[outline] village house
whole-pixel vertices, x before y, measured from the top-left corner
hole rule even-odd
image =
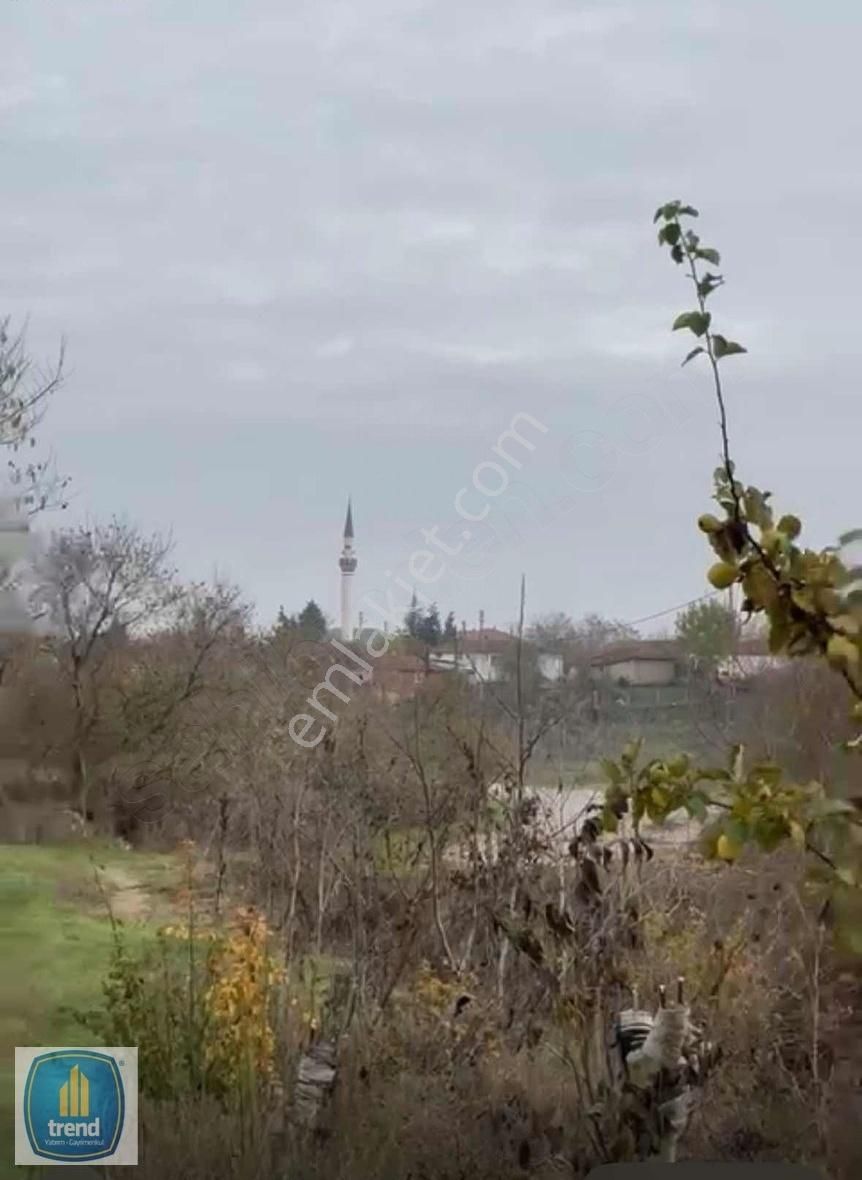
[[[453,644],[432,654],[432,666],[440,670],[455,668],[463,672],[476,683],[499,682],[505,678],[514,661],[516,639],[513,634],[494,627],[482,627],[475,630],[462,630]],[[537,657],[539,671],[543,680],[550,683],[562,680],[564,672],[562,655],[550,652],[538,652]]]
[[[513,644],[513,635],[495,627],[461,630],[454,645],[433,654],[434,665],[442,670],[456,668],[478,682],[496,682],[502,680],[505,674],[505,659]]]
[[[621,686],[640,687],[659,687],[674,684],[684,679],[690,668],[690,661],[678,641],[666,639],[645,639],[612,644],[595,655],[590,662],[591,679],[607,681]],[[783,666],[787,661],[770,653],[767,641],[759,637],[739,639],[733,654],[720,662],[716,670],[717,680],[726,683],[742,683],[764,672]]]
[[[616,684],[640,687],[669,685],[675,682],[684,663],[684,659],[678,643],[672,640],[648,639],[614,643],[593,656],[590,662],[591,677],[596,680],[608,680]]]
[[[770,652],[767,640],[762,637],[753,637],[740,639],[733,654],[717,666],[717,678],[723,682],[743,682],[751,678],[787,666],[787,658]]]
[[[371,660],[372,670],[368,678],[373,693],[388,703],[393,704],[413,698],[424,681],[428,672],[425,661],[419,656],[411,652],[392,650]]]
[[[513,635],[494,627],[472,630],[461,630],[455,643],[425,653],[418,650],[419,645],[413,644],[413,651],[408,647],[397,647],[376,658],[368,658],[371,670],[365,679],[375,694],[390,703],[412,698],[426,679],[442,673],[457,671],[474,683],[496,683],[504,680],[514,666],[516,640]],[[536,655],[541,678],[548,683],[562,681],[564,673],[562,656],[555,653],[541,652]]]

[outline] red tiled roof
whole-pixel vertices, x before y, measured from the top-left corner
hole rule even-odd
[[[481,630],[466,630],[458,634],[457,645],[458,650],[465,653],[482,654],[500,653],[508,649],[515,641],[515,637],[509,633],[494,627]]]
[[[370,677],[372,688],[390,699],[411,699],[425,679],[426,671],[424,660],[409,652],[390,651],[372,660],[372,671]]]

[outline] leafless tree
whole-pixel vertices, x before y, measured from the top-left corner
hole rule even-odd
[[[50,368],[38,368],[27,354],[24,330],[12,332],[8,317],[0,320],[0,446],[10,454],[7,477],[11,483],[14,497],[26,514],[32,515],[47,507],[64,506],[63,499],[68,481],[54,474],[50,459],[34,459],[24,462],[18,457],[23,448],[32,451],[36,442],[34,432],[42,419],[52,396],[61,387],[63,377],[64,347],[61,343],[58,359]]]
[[[34,586],[31,597],[33,610],[44,618],[51,633],[47,644],[71,696],[74,720],[70,754],[71,790],[84,817],[87,813],[90,786],[85,749],[100,715],[100,670],[116,647],[129,637],[157,627],[177,603],[180,591],[168,562],[171,543],[159,535],[145,536],[130,524],[115,519],[104,525],[81,526],[55,533],[45,551],[34,563]]]
[[[28,519],[46,507],[65,507],[64,494],[68,481],[57,476],[49,459],[39,459],[32,453],[37,441],[34,432],[40,423],[52,396],[62,383],[63,347],[55,365],[47,370],[36,369],[26,351],[24,331],[12,333],[9,318],[0,319],[0,450],[6,453],[6,471],[0,487],[0,679],[16,637],[28,633],[31,621],[22,598],[18,574],[29,549]],[[22,450],[28,457],[25,461],[20,457]]]
[[[178,589],[161,630],[131,638],[116,661],[105,711],[110,732],[109,787],[114,822],[128,838],[144,827],[173,822],[199,834],[201,822],[223,841],[233,805],[232,773],[226,758],[226,734],[248,691],[249,663],[247,627],[250,612],[236,587],[221,580],[210,586],[198,583]]]

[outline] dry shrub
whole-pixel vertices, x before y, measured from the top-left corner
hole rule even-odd
[[[846,1127],[857,1073],[837,1070],[837,1053],[853,1033],[846,981],[829,950],[828,937],[802,887],[802,866],[794,854],[748,857],[732,867],[707,865],[695,854],[676,852],[639,867],[624,896],[638,899],[638,938],[622,945],[594,942],[608,958],[601,989],[602,964],[572,965],[563,1002],[550,994],[523,955],[516,955],[506,995],[498,996],[492,970],[461,976],[413,959],[384,1011],[360,1010],[342,1044],[338,1086],[316,1135],[293,1125],[289,1099],[308,1029],[287,996],[277,1029],[280,1079],[239,1108],[190,1099],[145,1107],[143,1115],[144,1177],[258,1177],[290,1175],[331,1180],[420,1180],[505,1180],[526,1175],[581,1177],[609,1158],[632,1158],[622,1130],[612,1071],[602,1070],[615,1012],[632,998],[611,976],[637,988],[641,1005],[655,1007],[659,985],[684,975],[693,1018],[724,1053],[707,1080],[681,1153],[689,1158],[808,1161],[836,1180],[858,1175],[859,1151]],[[527,1015],[539,1036],[524,1036]],[[534,884],[535,901],[541,902],[540,874]],[[843,1010],[836,1000],[839,985],[845,987]]]
[[[171,1180],[182,1177],[192,1180],[210,1180],[215,1177],[231,1180],[243,1180],[247,1177],[267,1175],[270,1161],[267,1136],[260,1116],[255,1134],[251,1134],[247,1118],[237,1109],[226,1110],[213,1098],[187,1096],[169,1103],[142,1098],[140,1108],[140,1151],[138,1171],[143,1176]]]
[[[709,1036],[722,1047],[722,1061],[710,1078],[684,1147],[690,1158],[807,1162],[827,1169],[834,1180],[858,1174],[859,1153],[839,1132],[852,1099],[852,1083],[835,1071],[835,1046],[852,1038],[851,1011],[842,1013],[834,998],[842,971],[830,949],[828,932],[804,886],[804,868],[796,854],[747,857],[733,867],[710,865],[696,859],[676,858],[658,867],[649,884],[650,904],[644,916],[647,952],[631,969],[651,997],[658,983],[674,970],[685,975],[696,1018],[706,1019]],[[862,1046],[856,1041],[856,1077],[862,1060]]]
[[[843,680],[819,660],[805,659],[758,678],[739,699],[736,738],[745,744],[751,758],[773,761],[782,766],[789,777],[802,782],[813,780],[828,783],[832,792],[854,794],[854,782],[858,790],[857,767],[842,749],[842,743],[853,736],[849,694]]]

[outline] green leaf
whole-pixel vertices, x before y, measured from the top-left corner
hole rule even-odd
[[[767,497],[757,488],[750,486],[745,491],[743,497],[743,504],[746,516],[748,520],[762,530],[771,528],[773,519],[771,510],[767,502]]]
[[[830,798],[814,799],[807,805],[806,814],[813,820],[823,820],[834,816],[853,815],[856,809],[851,803],[844,799]]]
[[[703,336],[709,326],[711,318],[709,313],[702,313],[699,311],[691,311],[680,314],[673,323],[673,331],[685,328],[689,328],[697,337]]]
[[[699,281],[697,285],[698,289],[703,288],[707,288],[712,289],[724,284],[724,278],[722,274],[714,273],[708,270]]]
[[[724,831],[733,841],[741,846],[749,840],[751,834],[749,824],[738,817],[732,817],[724,824]]]
[[[720,359],[725,356],[744,353],[748,350],[735,341],[728,341],[723,335],[715,334],[713,337],[713,349],[716,359]]]
[[[684,260],[684,253],[681,246],[679,244],[675,244],[671,250],[671,257],[677,264],[681,264]]]
[[[688,771],[690,764],[690,759],[685,753],[681,753],[669,760],[667,764],[667,769],[671,776],[679,778]]]
[[[624,787],[622,784],[610,784],[605,792],[605,805],[611,808],[617,816],[623,815],[628,811],[629,805],[628,796]]]
[[[762,849],[767,852],[774,851],[782,842],[789,833],[788,828],[784,821],[776,817],[761,822],[756,826],[752,834]]]
[[[666,203],[658,208],[654,217],[654,224],[661,218],[669,220],[676,216],[681,206],[680,200]]]
[[[670,802],[670,796],[667,790],[658,786],[654,786],[650,790],[647,807],[652,819],[660,820],[666,817],[667,812]]]
[[[839,538],[839,546],[845,546],[862,541],[862,528],[857,528],[843,534]]]
[[[603,772],[608,781],[614,785],[620,784],[623,780],[623,775],[620,769],[614,761],[608,758],[603,758],[600,764]]]
[[[691,817],[702,821],[707,818],[707,809],[705,801],[701,795],[693,794],[686,799],[685,806],[686,810]]]
[[[700,297],[704,299],[708,298],[714,290],[723,284],[723,278],[719,274],[718,276],[708,273],[697,284],[697,290]]]
[[[711,768],[704,768],[699,770],[699,777],[707,781],[714,781],[727,782],[731,781],[731,775],[730,771],[719,767],[713,767]]]
[[[699,211],[690,205],[683,205],[678,211],[678,216],[682,216],[699,217]]]
[[[782,777],[782,770],[780,766],[772,763],[761,763],[756,765],[752,768],[750,777],[760,783],[773,787],[777,786],[780,782]]]
[[[687,354],[681,365],[683,367],[696,356],[706,351],[702,346],[697,346]]]
[[[752,603],[755,609],[763,609],[771,611],[778,606],[780,598],[778,585],[766,566],[759,560],[748,568],[742,582],[743,592]]]
[[[700,247],[695,251],[696,257],[708,261],[714,265],[720,265],[720,255],[718,251],[712,248],[706,247]]]
[[[606,832],[614,833],[618,830],[619,822],[617,817],[610,807],[605,807],[602,811],[602,829]]]
[[[658,236],[659,243],[666,243],[670,245],[675,245],[680,238],[681,230],[678,224],[672,222],[663,226],[660,230]]]

